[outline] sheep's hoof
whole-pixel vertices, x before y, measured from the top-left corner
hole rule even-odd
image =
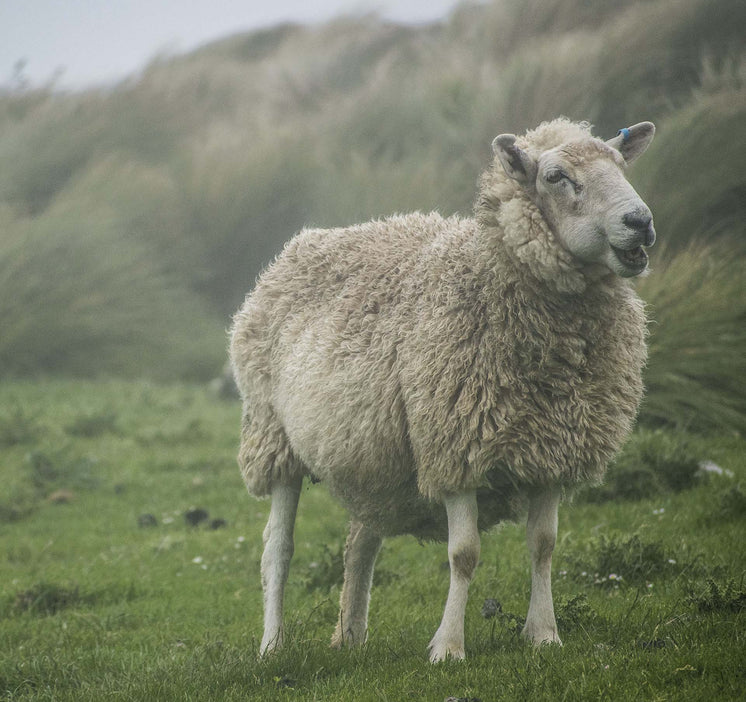
[[[437,663],[445,661],[449,659],[454,660],[465,660],[465,652],[463,642],[459,643],[446,641],[440,641],[436,633],[436,635],[429,645],[429,659],[431,663]]]
[[[536,647],[539,647],[546,644],[554,644],[562,646],[562,642],[557,632],[556,628],[546,627],[548,628],[541,628],[530,626],[527,623],[522,632],[522,636]]]
[[[262,641],[259,651],[259,657],[263,658],[270,656],[282,646],[282,635],[277,635],[272,638]]]
[[[355,629],[349,627],[343,630],[338,626],[331,640],[330,647],[336,649],[341,649],[348,646],[349,648],[362,646],[366,642],[367,636],[367,628]]]

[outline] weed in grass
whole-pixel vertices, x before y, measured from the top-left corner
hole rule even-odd
[[[33,614],[44,615],[50,615],[59,611],[85,603],[91,599],[82,595],[78,585],[67,586],[44,582],[39,582],[30,588],[17,593],[12,606],[12,612],[17,613],[29,612]]]
[[[590,549],[582,555],[570,555],[569,559],[574,565],[577,574],[581,580],[590,581],[599,586],[609,588],[618,587],[624,583],[637,586],[644,585],[656,578],[680,573],[686,565],[672,555],[660,540],[645,540],[638,534],[629,535],[617,534],[610,536],[602,535],[592,543]]]
[[[32,491],[21,488],[15,488],[7,496],[0,501],[0,524],[9,524],[20,520],[28,516],[35,510],[38,505],[38,498]]]
[[[145,513],[138,516],[137,522],[139,528],[150,528],[158,526],[158,520],[153,514],[149,513]]]
[[[142,446],[151,446],[156,444],[173,445],[193,445],[208,441],[213,438],[211,434],[204,426],[200,419],[195,418],[188,421],[183,427],[169,431],[158,428],[150,428],[136,435],[136,439]]]
[[[730,579],[723,584],[718,583],[714,578],[708,578],[704,590],[698,593],[691,591],[688,600],[699,612],[706,613],[720,612],[725,613],[737,613],[746,609],[746,590],[737,587],[734,580]]]
[[[585,593],[581,593],[570,597],[559,597],[555,602],[555,614],[558,627],[561,631],[571,631],[578,628],[586,629],[598,621],[599,617],[598,613],[592,608]]]
[[[121,582],[94,590],[86,590],[76,582],[63,584],[42,580],[29,587],[18,591],[7,598],[0,610],[8,616],[17,616],[26,613],[39,616],[53,615],[63,610],[88,606],[105,605],[116,603],[128,603],[139,597],[139,591],[133,582]]]
[[[51,459],[44,453],[40,451],[33,451],[26,455],[26,461],[29,467],[31,481],[35,487],[42,488],[49,484],[56,482],[60,476],[60,472]]]
[[[91,456],[78,456],[67,450],[61,450],[53,454],[36,450],[27,454],[26,461],[28,472],[28,477],[39,494],[50,493],[56,488],[91,490],[97,488],[100,482],[97,473],[98,460]]]
[[[25,411],[20,405],[16,405],[13,409],[0,416],[0,446],[4,447],[8,447],[20,444],[29,444],[35,442],[40,433],[40,428],[36,418]]]
[[[521,632],[525,623],[525,618],[510,612],[503,611],[502,603],[493,598],[486,598],[480,611],[482,617],[492,621],[492,629],[490,638],[494,640],[495,627],[498,626],[511,634],[515,635]]]
[[[581,489],[577,496],[580,501],[599,503],[618,499],[637,500],[691,488],[704,479],[699,469],[703,457],[693,448],[690,438],[679,432],[653,431],[643,429],[634,433],[622,452],[608,469],[603,486]]]
[[[116,424],[117,420],[117,416],[115,412],[104,412],[102,413],[93,413],[79,416],[71,423],[64,427],[64,431],[71,436],[86,438],[92,438],[100,436],[106,433],[117,434],[118,432]]]
[[[343,549],[339,546],[332,549],[324,543],[321,556],[317,560],[310,562],[302,578],[305,588],[309,591],[320,590],[327,593],[332,587],[341,585],[343,579],[344,565]]]
[[[744,493],[740,485],[736,485],[727,490],[720,495],[719,513],[719,517],[726,520],[746,517],[746,493]]]

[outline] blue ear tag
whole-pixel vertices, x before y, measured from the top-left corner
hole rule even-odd
[[[629,140],[630,136],[630,130],[627,128],[623,128],[619,130],[618,135],[621,134],[623,138],[623,143],[625,143]]]

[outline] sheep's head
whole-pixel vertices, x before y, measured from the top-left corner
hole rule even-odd
[[[606,142],[590,137],[565,143],[537,154],[527,147],[522,148],[513,134],[502,134],[493,141],[493,149],[507,175],[519,183],[539,209],[557,238],[576,259],[588,264],[602,264],[619,276],[630,277],[644,273],[649,260],[644,249],[655,242],[655,233],[651,212],[627,180],[624,173],[625,167],[645,151],[652,140],[656,128],[649,122],[642,122],[620,132],[618,136]]]

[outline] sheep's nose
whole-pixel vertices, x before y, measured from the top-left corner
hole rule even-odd
[[[645,246],[651,246],[655,243],[656,235],[653,225],[652,215],[648,212],[637,211],[628,213],[623,216],[623,221],[626,226],[640,234],[643,238],[642,243]]]

